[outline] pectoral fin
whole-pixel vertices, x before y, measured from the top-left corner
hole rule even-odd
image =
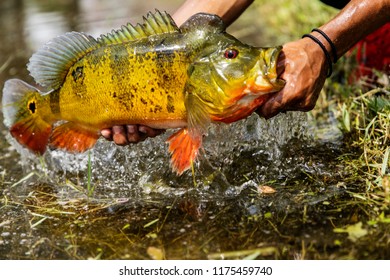
[[[200,93],[198,95],[191,87],[187,85],[186,87],[185,100],[185,105],[187,112],[187,120],[189,133],[191,137],[196,138],[201,137],[206,134],[209,125],[211,121],[210,117],[209,108],[210,104],[207,104],[207,102],[199,98]]]
[[[185,105],[187,112],[187,120],[188,126],[171,135],[168,140],[169,144],[169,150],[171,153],[171,163],[172,167],[179,175],[191,167],[197,156],[202,143],[203,136],[206,134],[208,127],[210,123],[209,106],[205,101],[199,98],[197,93],[191,86],[187,84],[185,94]]]
[[[70,122],[58,126],[54,129],[49,142],[49,147],[52,149],[63,149],[69,152],[80,153],[85,151],[93,147],[99,137],[99,132],[86,129],[75,124]]]

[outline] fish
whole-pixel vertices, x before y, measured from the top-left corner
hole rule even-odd
[[[6,81],[3,89],[2,106],[5,124],[13,138],[36,155],[43,155],[47,149],[60,149],[73,153],[82,153],[93,147],[99,138],[101,130],[117,125],[140,124],[157,129],[178,129],[167,139],[172,170],[180,175],[192,166],[198,155],[204,138],[211,123],[231,123],[248,117],[274,93],[281,90],[286,82],[277,75],[277,60],[282,50],[281,46],[264,48],[251,46],[240,41],[226,32],[226,27],[221,18],[216,15],[204,13],[195,14],[179,27],[168,13],[157,10],[143,17],[143,22],[135,25],[130,23],[97,38],[82,32],[69,32],[54,38],[42,46],[30,57],[27,68],[38,86],[32,86],[21,80],[14,78]]]

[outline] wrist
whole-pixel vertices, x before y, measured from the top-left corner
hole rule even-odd
[[[316,28],[314,28],[310,34],[312,36],[317,40],[318,40],[320,44],[324,47],[327,53],[331,58],[331,59],[334,64],[336,63],[338,59],[336,46],[335,45],[332,40],[325,32],[320,29]]]
[[[302,38],[307,40],[306,44],[309,46],[306,51],[312,53],[316,49],[316,53],[311,55],[317,63],[321,57],[323,58],[322,63],[323,67],[321,68],[327,67],[327,77],[331,76],[333,69],[332,65],[337,59],[337,52],[334,46],[330,40],[321,30],[319,34],[323,37],[317,38],[319,37],[312,33],[303,35]],[[333,54],[333,60],[331,53]]]

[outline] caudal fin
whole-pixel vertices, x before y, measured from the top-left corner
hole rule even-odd
[[[44,98],[37,89],[18,79],[13,79],[6,81],[3,91],[2,103],[4,118],[4,124],[8,127],[11,134],[18,142],[35,153],[42,155],[45,151],[51,131],[52,125],[43,118],[49,112],[43,103]]]

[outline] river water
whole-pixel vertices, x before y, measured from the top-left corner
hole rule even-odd
[[[115,259],[180,259],[229,258],[301,258],[302,241],[320,248],[334,244],[335,236],[325,237],[326,232],[330,232],[327,206],[345,191],[338,181],[342,168],[336,159],[341,152],[340,134],[333,124],[309,122],[306,113],[284,113],[266,122],[255,114],[246,120],[229,125],[212,126],[194,174],[187,172],[178,178],[169,168],[169,156],[165,141],[170,132],[139,144],[121,148],[101,139],[92,151],[77,156],[58,151],[47,152],[42,158],[36,158],[12,140],[1,121],[0,145],[1,155],[0,166],[2,198],[0,212],[0,259],[83,259],[92,258]],[[71,30],[81,31],[97,36],[130,21],[136,24],[152,7],[172,12],[182,1],[148,1],[147,5],[139,1],[99,0],[63,0],[54,2],[42,0],[3,0],[0,4],[0,86],[9,78],[19,78],[33,84],[26,69],[26,63],[33,52],[51,38]],[[232,32],[244,40],[247,34],[240,25],[231,27]],[[255,41],[251,35],[252,43],[261,44],[261,40]]]

